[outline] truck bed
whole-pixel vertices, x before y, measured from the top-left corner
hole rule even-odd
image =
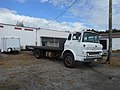
[[[28,50],[39,49],[43,50],[56,51],[63,51],[65,49],[63,48],[58,47],[46,46],[26,46],[27,51]]]

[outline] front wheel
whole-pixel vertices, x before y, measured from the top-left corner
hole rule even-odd
[[[64,65],[67,67],[71,68],[75,67],[75,63],[74,56],[70,53],[66,53],[64,56]]]

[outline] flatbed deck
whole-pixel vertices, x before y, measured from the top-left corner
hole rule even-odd
[[[63,51],[65,49],[63,48],[58,47],[46,46],[27,46],[25,47],[29,50],[39,49],[43,50],[56,51]]]

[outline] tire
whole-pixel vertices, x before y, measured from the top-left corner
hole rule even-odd
[[[70,53],[65,53],[64,58],[64,65],[69,68],[74,68],[75,67],[75,63],[74,56]]]
[[[8,48],[7,51],[9,53],[13,52],[12,51],[12,48]]]
[[[41,50],[37,49],[34,51],[34,53],[36,58],[39,59],[43,57],[43,52]]]

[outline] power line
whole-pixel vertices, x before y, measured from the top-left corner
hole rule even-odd
[[[57,16],[52,20],[50,22],[43,26],[42,27],[46,26],[53,22],[53,21],[57,19],[61,16],[70,8],[78,1],[76,0],[71,4],[69,4],[71,5],[67,7],[62,13]]]

